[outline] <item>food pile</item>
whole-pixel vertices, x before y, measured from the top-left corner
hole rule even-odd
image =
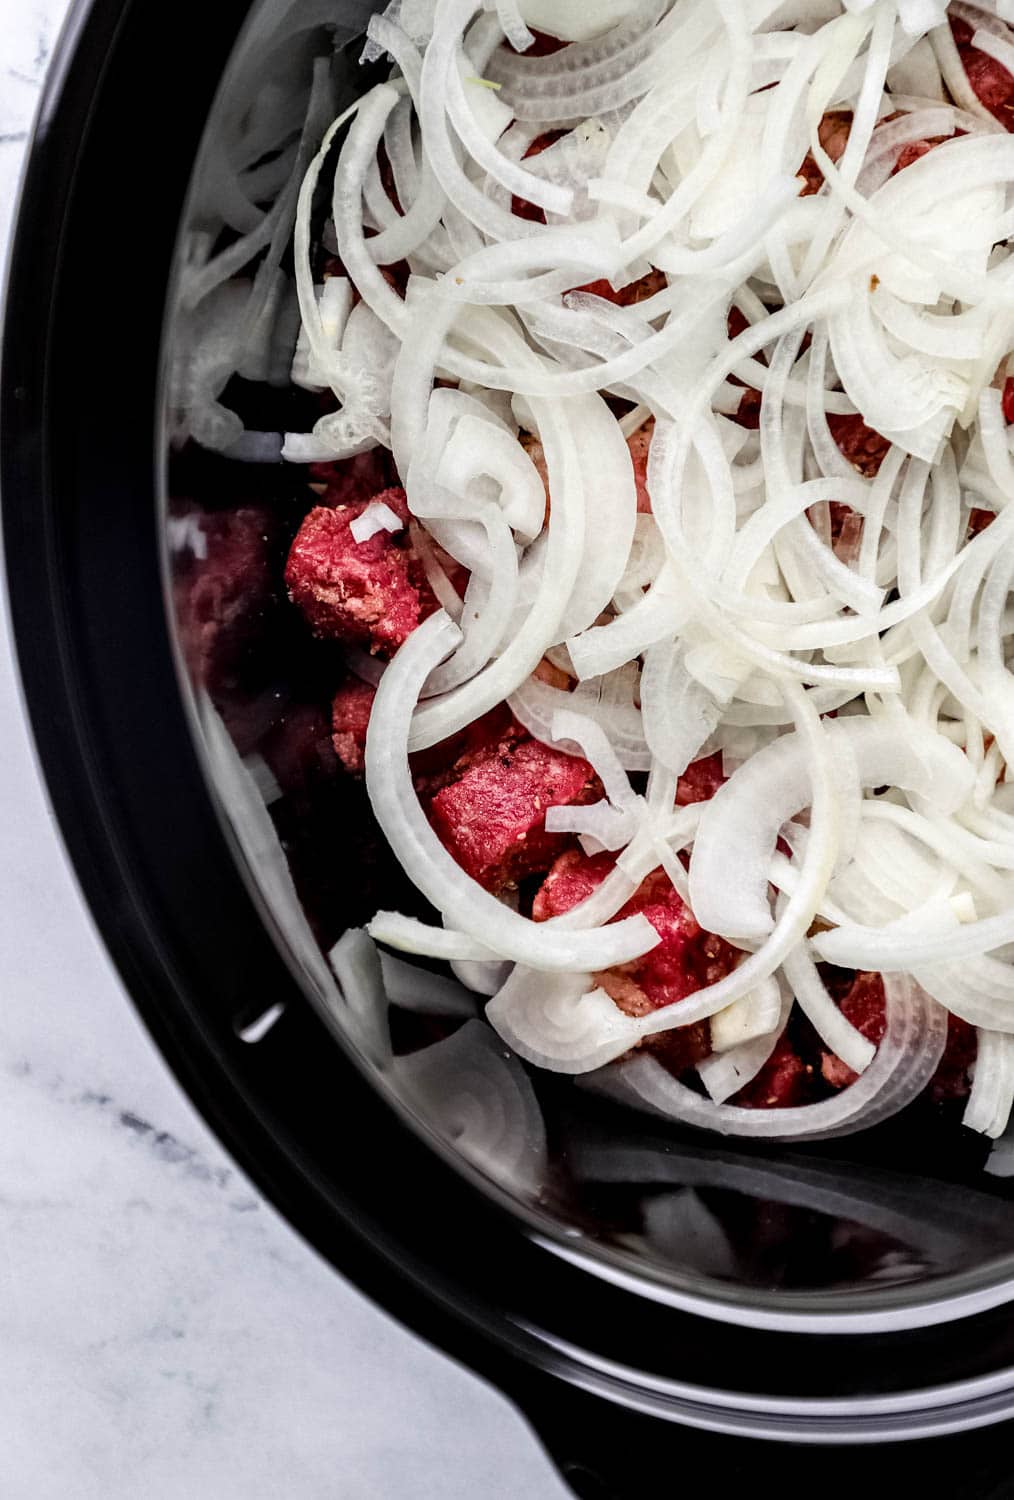
[[[330,734],[312,731],[334,773],[364,778],[375,817],[433,919],[381,910],[368,926],[377,944],[450,962],[501,1038],[524,1059],[671,1118],[728,1133],[800,1140],[866,1129],[916,1099],[964,1100],[964,1124],[994,1137],[1005,1129],[1014,1096],[1014,687],[1010,669],[1014,556],[1014,6],[918,0],[496,0],[402,0],[369,22],[367,55],[381,79],[329,124],[331,75],[322,59],[271,220],[193,258],[190,304],[201,339],[178,396],[180,433],[230,457],[306,466],[305,511],[284,536],[284,597],[304,640],[334,648]],[[204,682],[245,608],[243,590],[276,523],[250,508],[204,522],[176,518],[180,547],[204,556],[205,600],[182,605],[188,660]],[[260,431],[227,406],[229,378],[275,379],[280,349],[312,411],[301,431]]]

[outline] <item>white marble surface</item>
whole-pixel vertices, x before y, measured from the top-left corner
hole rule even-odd
[[[0,859],[0,1495],[5,1500],[454,1500],[564,1500],[565,1490],[525,1424],[500,1395],[402,1330],[320,1262],[260,1198],[195,1115],[135,1018],[78,895],[37,778],[12,667],[5,619],[0,621]],[[0,0],[0,244],[5,248],[15,186],[33,107],[67,0]]]

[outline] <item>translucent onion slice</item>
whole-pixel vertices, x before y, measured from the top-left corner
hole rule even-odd
[[[963,921],[936,903],[929,903],[926,908],[879,928],[851,925],[820,934],[814,940],[814,948],[826,961],[852,967],[895,971],[965,959],[977,958],[1014,941],[1014,911],[1006,911],[995,916]]]
[[[855,1133],[897,1113],[913,1100],[929,1082],[943,1053],[947,1035],[946,1013],[907,976],[886,976],[887,1027],[874,1059],[856,1082],[828,1100],[805,1106],[753,1109],[707,1101],[679,1082],[651,1057],[643,1053],[588,1078],[587,1088],[670,1119],[725,1134],[780,1140],[823,1139]]]
[[[350,531],[355,541],[361,544],[381,532],[394,533],[403,529],[404,524],[399,516],[384,502],[371,502],[362,513],[351,522]]]
[[[732,1005],[712,1016],[710,1024],[711,1042],[715,1053],[727,1052],[778,1031],[782,1013],[782,1000],[778,981],[771,977]]]
[[[329,953],[329,960],[340,988],[340,1000],[328,1008],[342,1036],[350,1041],[376,1065],[385,1068],[389,1065],[392,1054],[387,1015],[387,998],[379,953],[374,942],[363,929],[350,928]]]
[[[452,1036],[414,1053],[394,1059],[393,1083],[432,1131],[487,1175],[517,1190],[537,1192],[544,1182],[547,1157],[545,1129],[540,1108],[524,1069],[487,1027],[477,1020],[468,1020]]]
[[[791,1007],[791,998],[782,1003],[776,982],[770,981],[779,1002],[774,1010],[773,1020],[766,1031],[745,1040],[723,1051],[717,1051],[698,1064],[697,1071],[710,1099],[717,1104],[722,1104],[756,1077],[765,1065],[777,1045],[786,1024]]]
[[[461,984],[450,980],[446,976],[407,962],[390,953],[381,951],[380,966],[388,1002],[417,1013],[450,1016],[474,1017],[476,1009],[475,997]]]
[[[526,1060],[551,1072],[578,1073],[589,1071],[623,1054],[640,1040],[641,1032],[636,1020],[624,1014],[605,991],[596,987],[590,973],[570,972],[548,976],[518,965],[495,997],[488,1003],[485,1015],[501,1038]]]
[[[1008,1124],[1014,1100],[1014,1036],[980,1028],[977,1034],[977,1047],[972,1086],[962,1121],[965,1126],[995,1139],[1003,1134]]]
[[[1006,1033],[1014,1032],[1014,967],[1008,962],[992,955],[958,961],[916,966],[914,975],[927,991],[956,1016],[980,1028]]]
[[[702,814],[690,868],[691,901],[697,918],[706,929],[732,938],[757,940],[773,929],[767,891],[770,863],[781,827],[805,807],[809,796],[802,742],[794,734],[777,740],[746,762],[715,795]],[[826,755],[833,762],[837,737],[841,737],[855,756],[859,781],[862,787],[901,786],[922,794],[943,811],[954,811],[970,794],[974,776],[965,756],[941,736],[917,736],[909,726],[886,721],[853,717],[825,725]],[[878,968],[877,963],[861,963],[854,966]]]
[[[515,716],[534,737],[547,744],[553,743],[553,719],[559,709],[573,709],[594,720],[606,735],[624,771],[644,772],[651,769],[652,757],[645,742],[640,713],[633,701],[631,689],[637,682],[634,668],[635,684],[621,682],[620,671],[602,679],[588,679],[573,694],[532,677],[510,696],[508,704]]]
[[[528,26],[568,42],[585,42],[598,39],[637,13],[637,0],[520,0],[519,10]]]

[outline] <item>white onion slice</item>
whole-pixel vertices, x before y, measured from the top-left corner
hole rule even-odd
[[[777,981],[770,977],[732,1005],[712,1016],[710,1023],[711,1041],[715,1054],[729,1051],[778,1030],[782,1009],[781,993]]]
[[[887,999],[887,1026],[875,1058],[857,1081],[830,1099],[806,1106],[753,1109],[705,1100],[672,1077],[652,1057],[642,1054],[593,1076],[586,1087],[670,1119],[725,1134],[780,1140],[824,1139],[856,1132],[891,1116],[911,1102],[928,1083],[940,1060],[946,1041],[946,1013],[905,976],[889,976],[884,980]]]
[[[371,937],[363,929],[349,928],[330,953],[329,961],[339,984],[343,1003],[330,1008],[343,1036],[351,1040],[376,1065],[386,1067],[391,1060],[391,1046],[387,1015],[387,999],[380,955]]]
[[[388,1002],[419,1014],[474,1017],[476,1009],[474,997],[461,985],[443,975],[407,962],[390,953],[380,951],[380,963],[384,986]]]
[[[995,916],[963,921],[933,902],[922,912],[916,912],[880,928],[852,925],[819,934],[814,940],[814,949],[827,961],[844,966],[894,971],[979,957],[1014,941],[1014,911],[1007,911]]]
[[[771,981],[778,1003],[773,1012],[773,1019],[767,1030],[749,1038],[723,1051],[716,1051],[697,1065],[697,1071],[710,1099],[717,1104],[722,1104],[757,1077],[778,1044],[791,1008],[791,1000],[782,1003],[777,984]]]
[[[1008,1124],[1014,1100],[1014,1036],[979,1028],[971,1092],[962,1119],[965,1126],[995,1139],[1003,1134]]]
[[[636,1020],[624,1014],[605,991],[596,987],[590,973],[571,972],[548,976],[518,965],[496,996],[487,1004],[486,1016],[496,1031],[519,1055],[535,1065],[554,1072],[584,1073],[620,1056],[639,1041],[642,1033]]]
[[[545,1129],[540,1108],[525,1072],[486,1026],[477,1020],[469,1020],[450,1037],[413,1053],[393,1060],[393,1084],[427,1124],[448,1145],[489,1176],[518,1190],[536,1193],[543,1184],[547,1158]]]
[[[374,501],[369,504],[362,513],[351,522],[350,531],[355,541],[361,544],[381,532],[394,533],[403,529],[404,524],[398,515],[386,503]]]
[[[705,929],[739,939],[758,939],[772,930],[772,919],[766,891],[770,861],[780,829],[808,803],[804,751],[796,736],[786,736],[756,754],[728,780],[704,809],[690,866],[690,890],[694,912]],[[964,756],[940,736],[917,738],[912,729],[882,721],[852,717],[825,725],[826,755],[833,759],[836,739],[841,737],[855,756],[860,783],[865,787],[896,785],[915,790],[949,812],[957,808],[970,793],[973,774]],[[848,966],[877,968],[877,963],[852,963]]]

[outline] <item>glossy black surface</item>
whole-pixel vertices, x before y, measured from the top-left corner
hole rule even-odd
[[[32,724],[57,816],[98,923],[141,1012],[190,1094],[247,1171],[321,1252],[410,1326],[497,1381],[521,1402],[560,1461],[605,1473],[603,1495],[642,1493],[649,1475],[703,1453],[747,1477],[765,1464],[787,1494],[808,1492],[812,1454],[684,1433],[673,1419],[793,1434],[797,1419],[738,1417],[720,1391],[754,1390],[760,1411],[772,1394],[850,1393],[937,1383],[1014,1365],[1014,1331],[1002,1310],[958,1325],[859,1339],[743,1330],[660,1306],[571,1265],[533,1238],[528,1224],[449,1165],[416,1136],[332,1041],[278,951],[242,879],[209,795],[178,692],[160,589],[154,441],[163,305],[180,211],[207,112],[246,5],[230,0],[211,8],[180,0],[170,28],[141,0],[79,4],[52,77],[26,185],[12,267],[4,348],[2,432],[5,545],[14,623]],[[569,1179],[548,1209],[621,1236],[664,1194],[700,1188],[701,1162],[712,1162],[728,1182],[702,1186],[728,1219],[739,1212],[727,1151],[698,1143],[681,1165],[669,1141],[648,1140],[620,1186],[594,1151],[612,1138],[617,1115],[593,1109],[604,1133],[595,1139],[567,1091],[549,1098],[550,1128]],[[1006,1199],[991,1192],[955,1202],[950,1224],[921,1202],[914,1219],[942,1255],[977,1260],[985,1242],[1004,1248]],[[948,1492],[987,1496],[1007,1472],[1007,1432],[904,1453],[905,1472],[924,1463],[978,1485]],[[124,122],[146,119],[151,176],[160,189],[129,204],[129,254],[115,253],[97,226],[123,225]],[[852,1437],[892,1431],[889,1420],[823,1416],[811,1435]],[[256,1047],[241,1042],[236,1029],[281,999],[285,1016]],[[799,1284],[800,1272],[757,1265],[736,1277]],[[852,1180],[883,1215],[881,1167]],[[919,1141],[901,1134],[893,1149],[893,1169],[906,1174]],[[966,1174],[962,1147],[942,1167],[943,1183]],[[997,1409],[981,1399],[962,1415],[985,1420]],[[898,1224],[874,1226],[893,1254]],[[157,30],[159,68],[147,67]]]

